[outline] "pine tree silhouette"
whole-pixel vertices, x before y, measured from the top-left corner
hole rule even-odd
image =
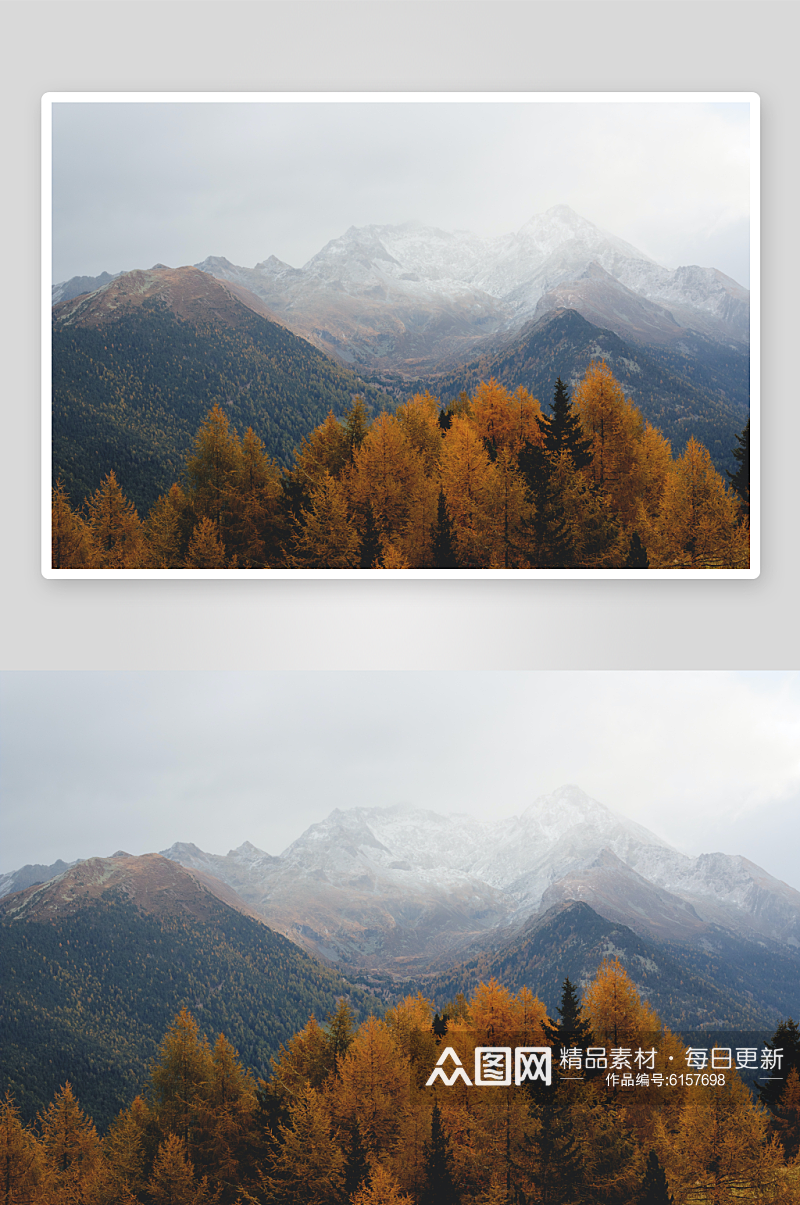
[[[623,567],[628,569],[649,568],[649,559],[646,550],[642,544],[638,532],[634,531],[631,537],[629,548],[625,563]]]
[[[732,453],[738,463],[738,467],[735,473],[726,472],[731,484],[741,500],[741,507],[743,514],[749,514],[750,502],[750,421],[749,419],[741,434],[736,436],[738,446]]]
[[[424,1147],[425,1161],[424,1171],[425,1181],[420,1197],[420,1205],[459,1205],[460,1197],[455,1186],[453,1176],[453,1161],[447,1137],[443,1127],[438,1104],[434,1104],[431,1127],[431,1139]]]
[[[375,520],[372,504],[368,501],[364,527],[361,539],[360,547],[359,568],[363,569],[380,568],[381,560],[383,553],[383,547]]]
[[[638,1199],[638,1205],[673,1205],[673,1198],[669,1192],[668,1184],[664,1170],[659,1161],[655,1151],[650,1150],[648,1157],[644,1180],[641,1194]]]
[[[453,544],[452,525],[448,512],[444,492],[440,487],[433,551],[434,564],[436,568],[457,568],[457,563]]]
[[[586,467],[592,461],[591,440],[584,440],[579,417],[573,412],[571,402],[565,386],[558,377],[550,415],[544,430],[545,448],[549,452],[558,454],[563,451],[569,453],[576,468]]]

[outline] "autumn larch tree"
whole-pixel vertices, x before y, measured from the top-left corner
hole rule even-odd
[[[325,471],[319,483],[312,489],[309,506],[301,509],[300,522],[294,525],[294,552],[289,563],[296,568],[325,568],[329,569],[357,567],[360,541],[358,531],[349,513],[347,493],[341,482]]]
[[[192,505],[196,521],[206,517],[212,520],[223,543],[226,535],[226,522],[231,488],[241,460],[241,444],[235,432],[230,430],[228,417],[219,405],[215,404],[197,434],[192,455],[188,458],[186,467],[189,486],[187,492]]]
[[[340,1205],[342,1198],[345,1159],[338,1137],[333,1134],[330,1115],[323,1095],[307,1084],[289,1108],[289,1124],[280,1126],[279,1140],[274,1153],[261,1176],[261,1188],[268,1200],[276,1205]]]
[[[220,536],[218,526],[210,516],[203,516],[195,527],[190,538],[183,567],[194,569],[222,569],[228,567],[230,563],[226,557],[225,546]]]
[[[744,1199],[776,1203],[785,1201],[781,1171],[783,1163],[782,1151],[776,1139],[768,1139],[765,1113],[754,1101],[737,1073],[728,1071],[723,1086],[694,1085],[685,1095],[685,1101],[677,1129],[666,1138],[660,1153],[673,1195],[681,1202],[698,1193],[715,1205],[731,1205]]]
[[[646,425],[641,414],[628,398],[606,364],[593,362],[574,392],[573,403],[578,413],[585,437],[591,441],[592,459],[586,470],[589,477],[605,496],[624,524],[634,517],[643,482],[641,446]]]
[[[112,470],[106,477],[87,503],[88,521],[94,544],[98,551],[100,568],[128,569],[140,567],[145,554],[144,535],[139,517],[133,504],[124,495]]]
[[[688,568],[745,567],[749,564],[749,526],[746,519],[742,521],[737,501],[713,466],[708,451],[694,439],[690,438],[683,453],[673,465],[665,483],[662,500],[646,541],[652,566]]]
[[[636,988],[618,958],[606,958],[597,972],[595,978],[585,991],[583,1004],[588,1016],[595,1045],[628,1046],[635,1042],[642,1044],[652,1040],[661,1030],[659,1019],[652,1009],[641,998]]]
[[[41,1117],[41,1137],[46,1163],[46,1176],[53,1186],[55,1199],[67,1201],[84,1199],[88,1185],[102,1176],[104,1170],[101,1146],[94,1124],[81,1110],[68,1081]]]
[[[206,1176],[200,1180],[196,1175],[193,1163],[187,1152],[185,1143],[177,1134],[169,1133],[160,1145],[155,1159],[151,1176],[148,1182],[148,1200],[154,1205],[213,1205],[217,1198],[210,1190]]]
[[[280,546],[286,535],[281,506],[283,496],[280,473],[276,464],[267,457],[262,442],[249,427],[241,441],[241,453],[228,489],[227,541],[229,549],[236,553],[238,566],[259,568],[273,566],[280,562]]]
[[[52,497],[51,542],[51,564],[54,569],[74,568],[78,569],[101,568],[101,557],[91,529],[82,516],[72,509],[63,483],[60,479],[53,488]]]
[[[4,1205],[28,1205],[40,1198],[44,1177],[44,1159],[42,1147],[33,1134],[22,1125],[18,1110],[9,1092],[0,1103],[0,1202]]]
[[[151,1088],[153,1099],[153,1113],[162,1135],[177,1134],[185,1144],[187,1155],[191,1157],[203,1096],[212,1077],[212,1063],[211,1052],[206,1040],[200,1038],[198,1023],[184,1007],[163,1039],[151,1070]]]
[[[147,567],[160,569],[183,568],[185,560],[191,521],[188,500],[184,491],[178,484],[173,484],[168,492],[160,496],[151,508],[144,525]]]

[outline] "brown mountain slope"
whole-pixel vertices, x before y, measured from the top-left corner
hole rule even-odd
[[[70,917],[87,907],[98,903],[106,893],[119,893],[143,912],[156,917],[182,914],[204,922],[216,915],[216,901],[220,901],[263,924],[264,920],[243,901],[232,888],[204,872],[190,871],[156,853],[141,856],[119,855],[109,858],[94,857],[79,863],[50,881],[7,896],[0,900],[0,919],[7,921],[32,921],[43,922]]]
[[[60,326],[101,327],[112,318],[140,307],[145,301],[158,298],[179,318],[195,323],[211,320],[225,326],[235,327],[241,322],[241,305],[270,321],[284,325],[262,300],[241,285],[220,280],[193,267],[171,269],[158,265],[148,270],[135,270],[118,277],[94,292],[59,303],[53,309],[53,323]]]

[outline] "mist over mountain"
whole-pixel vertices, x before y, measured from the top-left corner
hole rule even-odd
[[[677,346],[688,332],[697,332],[728,347],[745,352],[749,341],[749,291],[715,269],[688,265],[670,272],[624,241],[600,229],[562,204],[534,217],[516,233],[488,240],[464,231],[449,232],[412,222],[402,225],[353,227],[326,245],[299,270],[271,257],[250,268],[238,267],[222,257],[210,257],[195,266],[218,277],[244,286],[260,297],[297,332],[343,360],[380,370],[431,371],[480,351],[551,309],[573,308],[594,324],[641,342]]]
[[[534,800],[520,815],[490,822],[410,807],[336,809],[276,856],[246,842],[224,855],[208,854],[191,843],[176,843],[162,854],[88,859],[20,891],[21,871],[0,881],[0,940],[11,1009],[5,1038],[7,1076],[39,1100],[52,1094],[54,1069],[39,1062],[54,1034],[73,1066],[93,1047],[85,1088],[104,1117],[117,1100],[105,1074],[117,1057],[119,1025],[125,1028],[124,1055],[130,1066],[139,1065],[174,1011],[184,1003],[228,1034],[255,1068],[312,1012],[323,1017],[343,994],[360,1010],[418,989],[441,1005],[493,976],[511,991],[526,985],[554,1010],[566,975],[580,988],[590,982],[604,958],[619,958],[644,998],[676,1029],[768,1028],[800,1008],[800,894],[743,857],[714,853],[691,857],[571,785]],[[89,989],[93,1002],[87,1015],[72,1000]],[[24,1088],[23,1065],[36,1067],[34,1088]],[[247,986],[256,972],[259,993]],[[27,875],[58,869],[26,868]],[[128,1075],[122,1093],[136,1087]]]
[[[143,511],[180,475],[192,438],[212,404],[219,402],[242,431],[251,425],[271,455],[288,467],[300,442],[331,410],[340,415],[356,392],[377,410],[425,388],[445,402],[493,377],[512,390],[524,385],[548,410],[557,376],[573,389],[593,360],[604,359],[642,414],[668,437],[677,456],[692,435],[706,445],[719,472],[734,471],[733,448],[749,414],[749,292],[715,269],[690,265],[668,271],[631,245],[587,221],[565,205],[557,205],[511,234],[491,239],[412,223],[351,227],[297,269],[270,255],[250,269],[215,254],[194,266],[71,279],[53,286],[53,476],[63,478],[74,502],[82,501],[113,467],[126,495]]]
[[[586,900],[598,913],[654,937],[698,942],[717,924],[754,941],[776,942],[800,950],[800,893],[744,858],[718,853],[690,857],[571,785],[535,800],[520,816],[489,823],[458,815],[443,816],[409,807],[337,809],[295,841],[277,858],[246,845],[225,855],[205,854],[194,846],[177,844],[162,853],[188,867],[205,870],[231,884],[268,922],[309,949],[348,965],[421,967],[461,949],[490,932],[511,931],[554,904],[569,899]]]

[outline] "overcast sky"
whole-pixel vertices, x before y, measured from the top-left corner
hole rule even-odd
[[[718,268],[749,287],[750,106],[736,103],[509,103],[298,103],[57,103],[53,105],[53,280],[149,267],[158,262],[174,268],[217,254],[248,268],[273,254],[297,268],[351,226],[418,221],[448,230],[465,229],[487,236],[518,230],[530,218],[560,202],[669,267],[695,263]]]
[[[742,853],[800,890],[800,677],[797,673],[667,672],[229,672],[7,672],[0,674],[1,870],[112,853],[121,848],[133,854],[163,850],[176,841],[193,842],[208,852],[223,853],[247,840],[275,855],[334,808],[410,804],[444,813],[463,812],[489,819],[520,813],[540,795],[572,782],[609,807],[643,824],[686,853]]]

